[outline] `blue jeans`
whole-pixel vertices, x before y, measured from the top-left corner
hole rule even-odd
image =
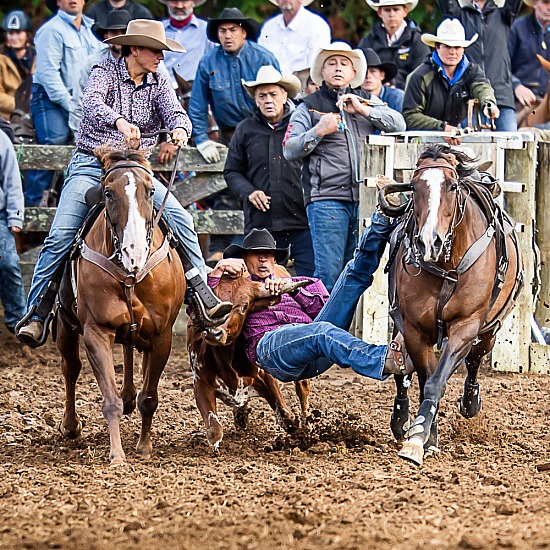
[[[291,245],[291,257],[294,261],[294,269],[297,276],[313,277],[315,269],[313,245],[310,231],[307,229],[304,230],[284,231],[271,231],[278,248],[285,248]]]
[[[25,296],[18,255],[16,249],[16,245],[14,237],[7,224],[7,216],[5,211],[1,211],[0,217],[0,296],[4,309],[4,321],[7,327],[13,329],[17,323],[25,314]]]
[[[358,219],[358,204],[354,202],[347,202],[332,200],[321,200],[309,204],[306,209],[311,231],[315,260],[315,277],[321,279],[330,293],[337,279],[347,262],[352,258],[354,249],[357,245]]]
[[[334,325],[345,330],[349,329],[359,299],[362,295],[372,284],[375,272],[378,267],[386,245],[389,241],[392,233],[398,222],[376,212],[371,217],[371,223],[362,234],[359,244],[354,253],[353,259],[349,261],[335,284],[327,301],[318,315],[314,322],[329,322]]]
[[[73,156],[68,169],[68,177],[62,190],[58,207],[50,230],[36,264],[27,302],[28,309],[37,304],[48,283],[69,252],[75,236],[89,211],[85,201],[85,194],[88,189],[100,183],[101,167],[93,155],[76,152]],[[163,217],[174,231],[175,235],[183,245],[193,265],[198,268],[202,276],[206,279],[205,266],[193,224],[193,218],[181,205],[174,196],[170,195],[163,213]],[[155,208],[159,208],[166,193],[166,188],[154,179],[155,188],[154,201]]]
[[[46,91],[41,85],[33,84],[31,101],[30,106],[39,144],[50,145],[64,145],[68,142],[70,131],[68,123],[69,113],[58,104],[51,101]],[[40,203],[43,193],[50,185],[54,171],[28,170],[25,182],[25,206],[36,206]]]
[[[258,365],[274,377],[284,382],[306,379],[318,376],[330,368],[333,363],[345,368],[351,368],[358,374],[380,380],[387,378],[383,373],[384,363],[388,346],[369,344],[353,336],[346,331],[325,322],[315,322],[307,324],[294,324],[286,325],[265,334],[260,340],[256,348]]]
[[[496,131],[503,132],[513,132],[517,131],[517,122],[515,109],[503,107],[499,107],[500,111],[500,114],[499,118],[495,119],[495,123]],[[484,123],[490,124],[490,120],[484,117]]]

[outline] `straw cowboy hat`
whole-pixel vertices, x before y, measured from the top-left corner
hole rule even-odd
[[[194,3],[194,7],[198,7],[202,5],[207,1],[205,0],[195,0]],[[167,5],[168,4],[168,0],[157,0],[161,3],[165,5]]]
[[[365,78],[367,69],[367,62],[363,51],[359,49],[352,49],[350,45],[342,41],[336,41],[325,47],[320,49],[314,61],[310,71],[311,78],[316,85],[321,85],[323,81],[323,77],[321,71],[326,60],[330,57],[337,55],[343,56],[349,59],[352,63],[356,73],[350,84],[350,88],[357,88],[362,84]]]
[[[247,252],[254,251],[264,251],[268,250],[274,252],[276,262],[281,263],[287,260],[290,254],[290,245],[286,248],[281,249],[276,247],[276,243],[270,232],[266,229],[258,229],[254,228],[244,238],[242,246],[234,244],[227,247],[223,254],[223,258],[243,258]]]
[[[99,23],[94,23],[92,26],[92,33],[101,41],[105,40],[105,35],[107,31],[121,30],[125,31],[132,18],[131,14],[127,11],[122,9],[120,10],[113,10],[108,13],[104,26]]]
[[[375,1],[369,0],[365,0],[366,2],[372,9],[377,10],[382,7],[396,6],[403,5],[408,8],[409,12],[413,10],[418,4],[418,0],[381,0]]]
[[[132,46],[139,46],[157,50],[166,50],[181,53],[187,52],[179,43],[166,37],[164,26],[162,22],[158,21],[142,19],[136,19],[129,22],[127,29],[125,34],[104,40],[104,43]]]
[[[209,19],[206,30],[208,39],[215,43],[219,43],[218,30],[220,24],[232,22],[237,23],[246,31],[247,39],[255,41],[257,37],[260,28],[260,24],[254,19],[245,17],[238,8],[224,8],[218,18]]]
[[[285,89],[290,98],[294,98],[301,90],[301,83],[299,78],[293,75],[287,75],[283,76],[275,67],[270,65],[266,66],[262,66],[258,71],[255,81],[245,81],[244,79],[240,80],[250,96],[254,98],[255,90],[258,86],[269,84],[275,84],[280,86]]]
[[[387,62],[383,63],[377,53],[373,49],[369,48],[361,48],[364,54],[367,61],[367,68],[377,68],[384,72],[385,74],[383,81],[383,83],[390,82],[397,75],[398,71],[397,65],[392,62]]]
[[[450,47],[462,47],[466,48],[476,41],[478,37],[477,32],[470,40],[466,40],[464,28],[458,19],[452,18],[454,19],[446,19],[441,23],[437,29],[437,35],[433,35],[428,33],[422,34],[421,39],[423,43],[435,49],[435,44],[439,43],[444,44]]]

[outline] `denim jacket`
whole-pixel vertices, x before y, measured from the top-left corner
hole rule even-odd
[[[80,30],[73,25],[75,17],[59,9],[58,13],[45,23],[36,33],[35,42],[37,57],[36,71],[33,77],[33,82],[43,86],[50,100],[68,111],[72,94],[80,76],[80,71],[89,57],[101,48],[101,44],[92,33],[91,28],[93,20],[83,15]]]
[[[247,40],[236,57],[226,53],[220,45],[205,55],[199,63],[195,80],[193,85],[189,107],[189,113],[193,126],[193,134],[197,145],[208,140],[208,105],[210,105],[215,119],[222,129],[233,129],[243,120],[254,112],[255,102],[246,91],[240,80],[254,81],[260,67],[267,65],[273,65],[279,71],[279,64],[274,55],[261,46]]]

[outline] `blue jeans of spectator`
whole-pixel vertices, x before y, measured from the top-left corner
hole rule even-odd
[[[273,231],[271,232],[277,244],[277,248],[285,248],[291,246],[291,253],[290,257],[294,260],[294,269],[297,276],[313,277],[315,269],[313,247],[310,230],[305,228],[304,230],[282,231]]]
[[[517,122],[515,109],[511,108],[501,107],[499,105],[500,114],[499,118],[494,120],[496,129],[496,131],[503,132],[512,132],[517,131]],[[486,124],[490,124],[490,120],[484,117],[484,121]]]
[[[398,222],[376,212],[371,217],[371,224],[362,233],[359,244],[352,258],[347,264],[334,286],[328,299],[316,318],[314,322],[328,322],[344,330],[349,329],[359,299],[362,295],[372,284],[375,272],[378,267],[386,246],[390,239],[392,233]]]
[[[18,321],[25,315],[25,296],[18,255],[16,249],[16,245],[14,237],[7,224],[7,216],[5,211],[1,211],[0,217],[0,296],[4,309],[4,321],[7,327],[13,330]]]
[[[383,373],[384,363],[388,346],[369,344],[353,336],[346,331],[325,322],[315,322],[307,324],[294,324],[286,325],[265,334],[257,345],[257,364],[267,372],[279,380],[286,382],[311,378],[321,374],[330,368],[333,363],[345,368],[351,368],[359,374],[380,380],[387,378]]]
[[[68,121],[69,113],[58,104],[51,101],[46,91],[41,85],[33,84],[31,101],[30,106],[39,144],[50,145],[63,145],[67,144],[70,132]],[[54,171],[28,170],[25,182],[25,206],[36,206],[40,203],[43,193],[50,185]]]
[[[352,258],[354,249],[357,245],[358,221],[358,203],[333,200],[321,200],[309,204],[306,209],[311,231],[315,260],[315,277],[321,279],[328,291],[331,292],[337,279],[347,262]]]
[[[95,157],[81,152],[76,152],[73,156],[68,169],[68,177],[62,190],[58,207],[48,236],[36,264],[27,303],[28,310],[37,304],[48,283],[69,252],[75,236],[82,224],[89,210],[85,201],[86,191],[100,182],[101,167]],[[174,196],[170,195],[162,215],[183,245],[193,265],[198,268],[202,276],[206,279],[206,270],[193,224],[193,218],[181,205]],[[155,208],[159,208],[166,193],[166,188],[154,179],[155,188],[154,201]]]

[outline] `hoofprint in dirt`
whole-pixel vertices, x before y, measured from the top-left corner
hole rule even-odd
[[[56,429],[62,416],[64,393],[57,352],[51,343],[36,350],[20,347],[12,336],[0,331],[0,548],[180,548],[277,549],[406,548],[550,548],[550,472],[536,472],[535,464],[550,461],[550,377],[541,375],[505,375],[485,372],[481,377],[483,412],[470,422],[460,417],[455,403],[462,390],[463,372],[452,378],[440,410],[441,454],[419,469],[398,459],[388,424],[394,395],[393,381],[375,382],[335,368],[312,384],[310,429],[291,439],[275,425],[273,414],[263,400],[254,400],[248,432],[235,430],[230,410],[221,406],[220,414],[226,434],[217,455],[207,446],[199,413],[195,406],[189,368],[181,336],[175,340],[175,348],[160,385],[159,407],[153,431],[155,452],[151,460],[143,462],[134,452],[139,432],[140,415],[135,412],[122,420],[122,438],[129,464],[115,469],[108,466],[108,430],[101,413],[101,397],[90,368],[86,363],[77,390],[79,413],[85,424],[82,438],[74,442],[63,440]],[[283,389],[287,402],[299,410],[292,384]],[[412,392],[415,405],[419,396]]]

